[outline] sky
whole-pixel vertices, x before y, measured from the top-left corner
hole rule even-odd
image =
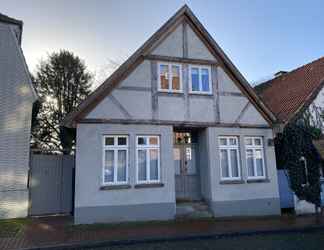
[[[216,41],[250,83],[259,82],[270,77],[280,70],[290,70],[324,56],[324,1],[306,0],[273,0],[269,1],[263,0],[154,0],[57,0],[53,1],[45,0],[0,0],[0,12],[23,21],[24,25],[22,47],[31,72],[35,72],[37,64],[50,53],[62,49],[70,50],[83,59],[88,67],[99,79],[101,74],[108,74],[111,61],[121,62],[129,56],[139,47],[183,5],[187,4]]]

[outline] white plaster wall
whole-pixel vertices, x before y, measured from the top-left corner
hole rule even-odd
[[[128,86],[135,87],[145,87],[150,88],[151,86],[151,75],[150,62],[149,60],[145,60],[140,64],[128,75],[126,79],[125,79],[120,83],[118,87],[130,87]]]
[[[218,87],[220,92],[226,92],[241,93],[240,89],[239,89],[229,76],[227,74],[221,67],[217,67],[217,72],[219,87]]]
[[[212,201],[227,201],[248,200],[270,198],[279,198],[279,194],[274,146],[268,146],[267,143],[268,139],[272,139],[273,137],[271,129],[251,129],[229,128],[208,128],[209,146],[210,167],[212,183],[211,182],[212,190]],[[241,163],[240,161],[243,184],[220,184],[220,163],[219,152],[218,137],[223,135],[232,135],[239,136],[240,140],[240,145]],[[256,183],[247,183],[247,170],[245,158],[244,136],[262,136],[264,141],[265,151],[265,165],[268,182]]]
[[[242,117],[239,121],[240,124],[249,124],[264,125],[268,125],[267,121],[262,117],[262,116],[251,103],[244,113]]]
[[[188,57],[191,58],[200,59],[213,60],[215,61],[216,59],[207,48],[203,42],[201,40],[195,33],[189,25],[187,25],[188,46]]]
[[[220,118],[221,122],[226,123],[234,123],[235,121],[239,116],[241,112],[245,106],[248,102],[247,98],[243,96],[220,96],[219,104],[220,108]]]
[[[182,24],[179,24],[174,31],[165,38],[166,39],[160,43],[150,54],[167,56],[182,57],[183,55],[183,29]]]
[[[185,102],[183,96],[178,97],[172,96],[174,97],[164,96],[159,96],[158,101],[158,107],[159,105],[158,112],[158,116],[160,120],[167,120],[184,121],[185,119],[185,109],[186,111]]]
[[[77,129],[76,167],[75,183],[75,207],[111,206],[162,203],[166,203],[175,202],[174,175],[173,150],[173,131],[171,126],[154,126],[107,124],[78,124]],[[130,189],[114,190],[100,190],[102,183],[102,177],[103,155],[102,142],[103,135],[114,134],[129,135],[129,183],[132,187]],[[160,146],[161,181],[165,187],[152,188],[134,189],[136,183],[135,146],[136,135],[147,134],[160,135]]]

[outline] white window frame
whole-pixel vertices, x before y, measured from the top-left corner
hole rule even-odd
[[[183,93],[183,89],[182,72],[182,65],[177,63],[161,62],[159,62],[158,65],[158,90],[159,92],[178,93]],[[160,72],[161,74],[160,67],[162,65],[168,66],[168,74],[169,88],[167,89],[162,89],[161,86]],[[179,78],[180,84],[180,88],[181,89],[177,90],[172,89],[172,81],[173,77],[172,72],[172,66],[178,66],[179,68],[180,73]]]
[[[128,178],[129,158],[129,139],[128,135],[104,135],[103,138],[103,153],[102,180],[102,185],[106,186],[115,185],[119,185],[128,184]],[[109,150],[114,151],[114,178],[113,182],[105,182],[105,156],[106,150]],[[117,176],[118,151],[121,150],[126,150],[126,180],[124,181],[118,181]],[[114,138],[114,145],[107,145],[105,144],[106,138]],[[126,138],[126,145],[118,145],[118,138]]]
[[[239,137],[237,136],[220,136],[218,137],[219,149],[219,154],[220,160],[219,158],[220,168],[220,174],[221,172],[220,178],[225,181],[228,180],[240,180],[242,179],[241,175],[240,148],[239,141]],[[221,161],[221,150],[226,150],[227,154],[229,171],[229,177],[223,177]],[[237,158],[238,173],[238,177],[233,177],[232,169],[231,164],[230,150],[234,150],[232,149],[236,150]],[[235,139],[237,143],[235,144],[237,145],[230,145],[229,142],[230,139]],[[220,141],[222,140],[220,139],[226,139],[227,145],[221,145]]]
[[[247,169],[247,179],[249,180],[253,180],[266,179],[266,169],[264,155],[263,137],[257,136],[248,136],[244,138],[245,148],[246,167]],[[254,173],[257,174],[257,168],[255,154],[256,156],[255,151],[260,150],[261,150],[262,160],[263,172],[263,176],[249,176],[248,169],[248,163],[247,154],[247,150],[252,150],[253,156],[253,161]],[[259,139],[261,142],[261,144],[259,145],[255,145],[255,139]],[[247,145],[246,140],[249,140],[247,139],[251,139],[252,143],[252,145]]]
[[[212,93],[212,87],[211,66],[205,65],[189,65],[189,93],[194,94],[207,94],[211,95]],[[198,68],[199,82],[199,91],[196,91],[192,90],[192,68]],[[209,91],[202,91],[202,76],[201,71],[202,69],[206,69],[208,70],[209,78]]]
[[[160,159],[160,136],[156,135],[139,135],[137,136],[136,137],[136,183],[139,184],[161,183],[161,178]],[[156,180],[150,180],[150,157],[149,150],[151,149],[157,149],[158,151],[158,179]],[[145,150],[146,152],[146,180],[139,180],[138,156],[138,151],[141,150]],[[148,143],[147,145],[139,145],[138,142],[138,138],[139,138],[142,137],[146,138],[146,139]],[[151,137],[157,138],[157,145],[149,144],[149,138],[153,138]]]

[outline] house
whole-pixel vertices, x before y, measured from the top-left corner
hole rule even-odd
[[[275,114],[278,119],[278,123],[282,124],[282,127],[294,119],[296,119],[307,112],[309,113],[310,124],[322,129],[324,132],[324,117],[320,114],[324,112],[324,57],[323,57],[312,62],[302,66],[289,72],[284,71],[280,71],[275,75],[276,77],[270,80],[256,86],[255,89],[267,107]]]
[[[23,23],[0,13],[0,218],[6,218],[23,217],[27,216],[28,204],[28,191],[27,184],[28,180],[29,158],[29,146],[31,125],[32,107],[33,103],[36,99],[36,97],[21,47],[21,43]]]
[[[280,129],[276,131],[278,133],[290,122],[303,118],[307,123],[320,129],[323,137],[324,127],[324,57],[323,57],[300,67],[289,72],[283,71],[279,71],[274,78],[255,87],[255,89],[264,102],[277,117]],[[315,212],[314,206],[304,201],[299,201],[300,205],[296,201],[296,196],[293,200],[294,194],[290,189],[284,174],[278,174],[283,177],[279,182],[281,198],[281,208],[295,207],[296,213]],[[324,146],[323,139],[313,140],[313,144],[322,158],[323,159]],[[324,183],[323,174],[323,160],[322,163],[321,174],[322,178],[321,182]],[[284,166],[278,166],[279,170]],[[307,168],[307,162],[304,167]],[[322,195],[324,199],[323,191]]]
[[[75,208],[74,213],[75,223],[112,222],[146,220],[165,220],[175,218],[177,202],[185,200],[204,200],[215,217],[280,214],[280,208],[272,127],[277,119],[263,103],[241,74],[188,7],[186,5],[178,11],[72,113],[68,115],[64,121],[64,126],[77,128],[75,191]]]

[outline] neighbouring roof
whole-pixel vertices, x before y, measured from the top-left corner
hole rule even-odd
[[[310,105],[324,86],[324,57],[323,57],[289,72],[281,74],[281,75],[273,79],[260,84],[255,87],[256,92],[259,94],[265,104],[266,104],[282,123],[287,123]]]
[[[18,25],[20,28],[21,29],[22,29],[23,23],[21,20],[18,20],[5,15],[1,13],[0,14],[0,22],[2,22],[12,24]]]
[[[315,140],[314,139],[313,144],[323,160],[324,158],[324,139],[319,139],[321,140]]]
[[[128,75],[140,62],[144,60],[143,58],[159,39],[162,39],[165,34],[179,23],[183,19],[184,19],[191,23],[195,30],[199,33],[206,43],[222,62],[222,64],[232,75],[238,82],[238,86],[256,108],[270,124],[276,123],[276,118],[272,112],[266,107],[250,85],[230,60],[193,13],[187,5],[184,5],[156,32],[131,56],[102,84],[84,101],[77,107],[75,111],[67,115],[62,124],[68,127],[75,126],[76,123],[82,119],[105,97],[116,87],[118,83]]]

